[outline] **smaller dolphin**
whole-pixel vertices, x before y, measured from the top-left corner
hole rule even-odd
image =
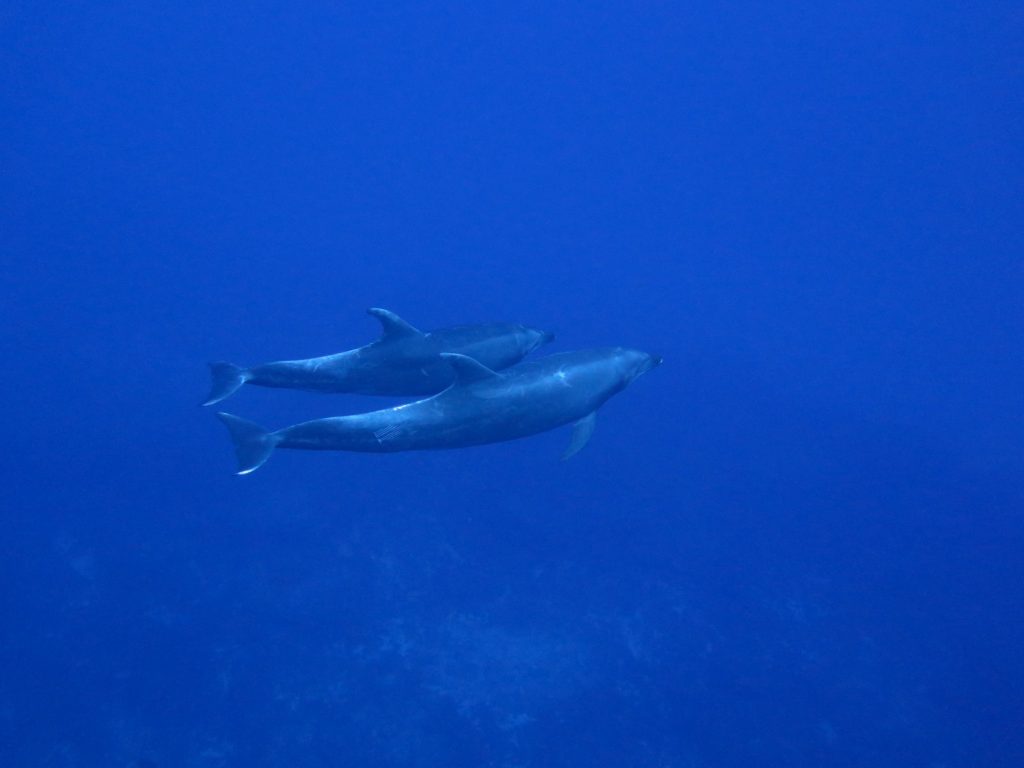
[[[553,334],[521,325],[502,323],[457,326],[423,333],[386,309],[372,308],[366,311],[380,321],[383,331],[378,340],[362,347],[331,355],[309,359],[273,362],[245,369],[227,362],[211,362],[212,386],[204,407],[222,401],[246,383],[269,387],[290,388],[323,392],[399,396],[435,395],[454,381],[452,367],[441,358],[441,353],[456,353],[472,357],[486,366],[498,370],[514,365],[530,352],[553,339]]]
[[[633,349],[611,348],[557,354],[498,373],[467,356],[447,353],[442,355],[455,372],[454,384],[436,396],[391,408],[361,414],[313,420],[270,433],[254,423],[226,413],[217,414],[231,434],[239,464],[238,474],[248,474],[262,465],[275,448],[377,452],[455,448],[511,440],[576,422],[571,441],[562,459],[568,458],[584,447],[593,432],[599,407],[640,375],[660,364],[662,359]]]

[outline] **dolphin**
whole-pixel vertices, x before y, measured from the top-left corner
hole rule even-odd
[[[340,353],[309,359],[272,362],[245,369],[227,362],[211,362],[212,386],[204,407],[222,401],[246,383],[269,387],[290,388],[324,392],[400,396],[419,396],[437,394],[455,379],[451,367],[439,356],[443,353],[457,353],[472,357],[488,367],[498,370],[514,365],[530,352],[555,338],[552,333],[515,324],[501,323],[456,326],[424,333],[407,323],[394,313],[385,309],[373,308],[366,311],[382,324],[382,337],[370,344]]]
[[[239,417],[221,412],[216,414],[227,427],[234,443],[239,465],[238,474],[248,474],[264,464],[275,448],[380,452],[456,448],[510,440],[546,431],[568,423],[575,423],[571,441],[562,458],[567,459],[585,446],[596,426],[596,411],[611,397],[625,388],[631,381],[661,363],[661,358],[631,349],[607,348],[556,354],[497,373],[471,357],[447,352],[440,355],[454,371],[455,381],[441,393],[422,400],[372,412],[309,421],[272,432]]]

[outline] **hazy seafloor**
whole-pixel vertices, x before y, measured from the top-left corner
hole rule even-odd
[[[412,462],[420,481],[378,499],[371,488],[332,506],[315,493],[286,490],[280,478],[266,478],[259,509],[211,517],[196,509],[113,552],[120,514],[113,515],[110,530],[75,535],[70,520],[47,536],[50,557],[35,566],[33,581],[46,586],[44,606],[25,594],[16,608],[43,623],[55,610],[62,619],[21,654],[24,663],[47,670],[32,690],[61,690],[61,697],[5,701],[4,726],[9,735],[43,713],[56,719],[46,731],[20,741],[16,765],[333,765],[739,765],[751,761],[779,764],[894,765],[903,749],[936,765],[971,765],[977,752],[957,739],[962,722],[943,729],[946,700],[956,701],[972,659],[964,654],[971,610],[947,614],[936,624],[936,606],[962,586],[951,580],[937,595],[928,575],[900,563],[900,554],[917,546],[908,531],[894,532],[879,507],[886,472],[843,473],[846,523],[813,522],[817,505],[787,499],[782,526],[799,526],[806,540],[788,541],[779,521],[758,520],[743,506],[786,485],[800,485],[797,497],[827,501],[839,479],[811,482],[769,472],[740,490],[713,474],[700,491],[718,502],[668,529],[650,495],[636,488],[569,490],[562,471],[579,484],[592,470],[558,468],[552,453],[548,508],[531,501],[538,488],[516,488],[518,468],[490,464],[482,477],[462,455],[415,457]],[[930,508],[932,536],[957,537],[966,507],[934,499],[957,490],[939,464],[905,495]],[[525,443],[512,464],[532,460]],[[455,493],[438,478],[463,480]],[[335,456],[320,472],[338,475]],[[901,474],[894,454],[889,482]],[[502,461],[500,447],[485,459]],[[615,471],[610,457],[598,469]]]

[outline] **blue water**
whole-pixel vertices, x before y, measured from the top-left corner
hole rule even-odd
[[[0,766],[184,768],[347,766],[748,768],[752,766],[1024,766],[1024,298],[1021,76],[1024,17],[1015,3],[470,3],[42,4],[16,0],[0,12],[0,254],[3,427],[0,558]],[[563,465],[568,429],[481,449],[382,456],[281,451],[254,475],[237,478],[227,433],[201,402],[211,358],[246,364],[341,351],[375,337],[366,306],[388,307],[423,329],[487,320],[521,322],[558,332],[550,352],[620,343],[664,356],[665,362],[606,405],[590,445]],[[272,428],[394,401],[243,388],[228,409]]]

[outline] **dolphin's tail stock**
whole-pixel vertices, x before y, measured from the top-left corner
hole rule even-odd
[[[232,394],[251,377],[247,370],[228,362],[213,362],[209,364],[212,380],[210,392],[207,398],[201,405],[207,406],[220,402]]]
[[[272,433],[252,422],[224,412],[218,412],[217,416],[227,427],[234,445],[239,465],[237,474],[242,475],[250,473],[267,461],[278,442],[278,438]]]

